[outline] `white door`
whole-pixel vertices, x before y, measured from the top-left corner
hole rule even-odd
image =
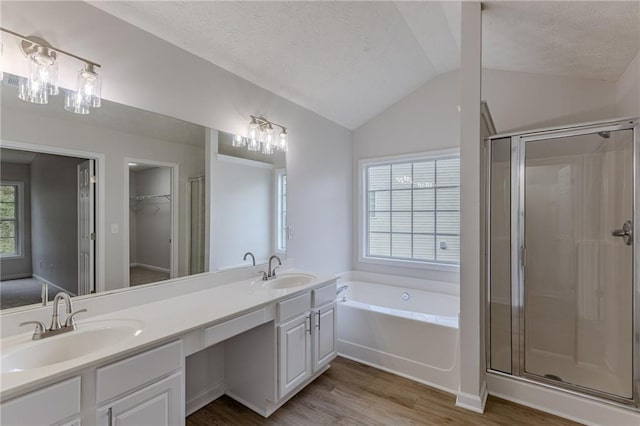
[[[308,379],[311,375],[312,371],[311,361],[311,315],[307,313],[299,317],[278,327],[279,371],[279,395],[281,398]]]
[[[171,426],[184,424],[183,411],[181,407],[182,400],[181,395],[181,373],[176,373],[164,379],[112,403],[98,409],[97,416],[97,424],[103,426]]]
[[[314,366],[314,372],[321,368],[336,357],[337,353],[336,342],[336,303],[334,302],[314,311],[314,348],[313,352]]]
[[[85,295],[95,291],[95,207],[94,203],[95,197],[94,160],[87,160],[77,166],[78,176],[78,288],[77,295]]]

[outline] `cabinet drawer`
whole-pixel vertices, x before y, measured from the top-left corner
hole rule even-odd
[[[2,403],[1,408],[0,423],[7,426],[18,425],[36,425],[55,424],[80,413],[80,406],[81,384],[80,377],[77,377]]]
[[[335,280],[332,284],[313,290],[313,307],[318,307],[331,302],[335,301],[336,297],[336,285]]]
[[[305,293],[279,303],[278,304],[278,321],[280,322],[285,321],[290,318],[297,315],[309,310],[311,306],[311,295],[309,291]]]
[[[225,340],[264,323],[267,322],[264,309],[260,309],[260,310],[252,312],[211,327],[205,329],[205,346],[210,346]]]
[[[143,385],[151,382],[181,367],[182,363],[182,348],[181,341],[176,341],[104,367],[97,369],[96,373],[97,387],[97,400],[98,404],[135,389]]]

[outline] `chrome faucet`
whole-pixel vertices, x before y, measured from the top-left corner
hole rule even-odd
[[[62,299],[65,301],[67,314],[72,314],[72,303],[70,298],[68,294],[64,292],[61,292],[56,294],[53,301],[53,312],[50,326],[48,331],[54,331],[58,330],[62,328],[60,323],[59,316],[59,304]]]
[[[246,261],[248,256],[250,256],[252,258],[252,262],[253,266],[256,266],[256,262],[255,257],[251,252],[246,252],[244,255],[243,260]]]
[[[51,322],[49,329],[46,328],[45,324],[39,321],[28,321],[20,323],[19,326],[33,324],[37,325],[31,340],[36,340],[75,330],[76,326],[74,316],[79,313],[87,312],[87,310],[83,309],[73,312],[71,299],[68,294],[64,292],[59,292],[55,297],[53,303],[53,312]],[[68,315],[63,325],[61,325],[59,317],[59,301],[64,299],[66,306],[66,310]]]
[[[338,287],[336,292],[336,296],[339,296],[341,292],[342,293],[343,293],[341,301],[344,302],[347,300],[346,295],[346,290],[348,289],[348,285],[344,285],[340,287]]]
[[[268,273],[263,271],[261,271],[263,275],[262,276],[262,281],[266,281],[270,279],[276,278],[276,270],[279,266],[283,266],[279,257],[275,255],[273,255],[269,258],[268,269]],[[278,261],[278,266],[272,267],[272,262],[274,259]]]

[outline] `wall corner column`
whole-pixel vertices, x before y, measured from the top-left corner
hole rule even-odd
[[[481,213],[480,209],[481,193],[481,82],[482,60],[482,23],[480,2],[463,2],[461,6],[461,52],[460,75],[461,110],[460,123],[461,191],[460,195],[461,209],[460,298],[459,337],[459,389],[456,402],[456,406],[483,413],[487,395],[484,358],[483,323],[481,265]]]

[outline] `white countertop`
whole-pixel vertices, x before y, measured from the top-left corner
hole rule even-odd
[[[84,323],[100,321],[137,321],[143,324],[141,332],[134,337],[77,358],[44,367],[0,374],[0,397],[3,401],[39,387],[53,382],[89,367],[107,363],[116,358],[154,346],[164,341],[181,336],[193,330],[212,325],[277,302],[293,295],[319,287],[332,281],[335,277],[322,277],[317,276],[307,285],[286,289],[271,289],[258,279],[251,279],[227,284],[117,311],[83,320],[80,316],[77,321],[78,330],[82,329]],[[31,341],[33,331],[3,339],[0,342],[2,353],[17,346],[32,345],[36,351],[38,343],[52,339],[64,338],[65,334],[37,341]],[[284,275],[295,271],[285,271],[280,275]]]

